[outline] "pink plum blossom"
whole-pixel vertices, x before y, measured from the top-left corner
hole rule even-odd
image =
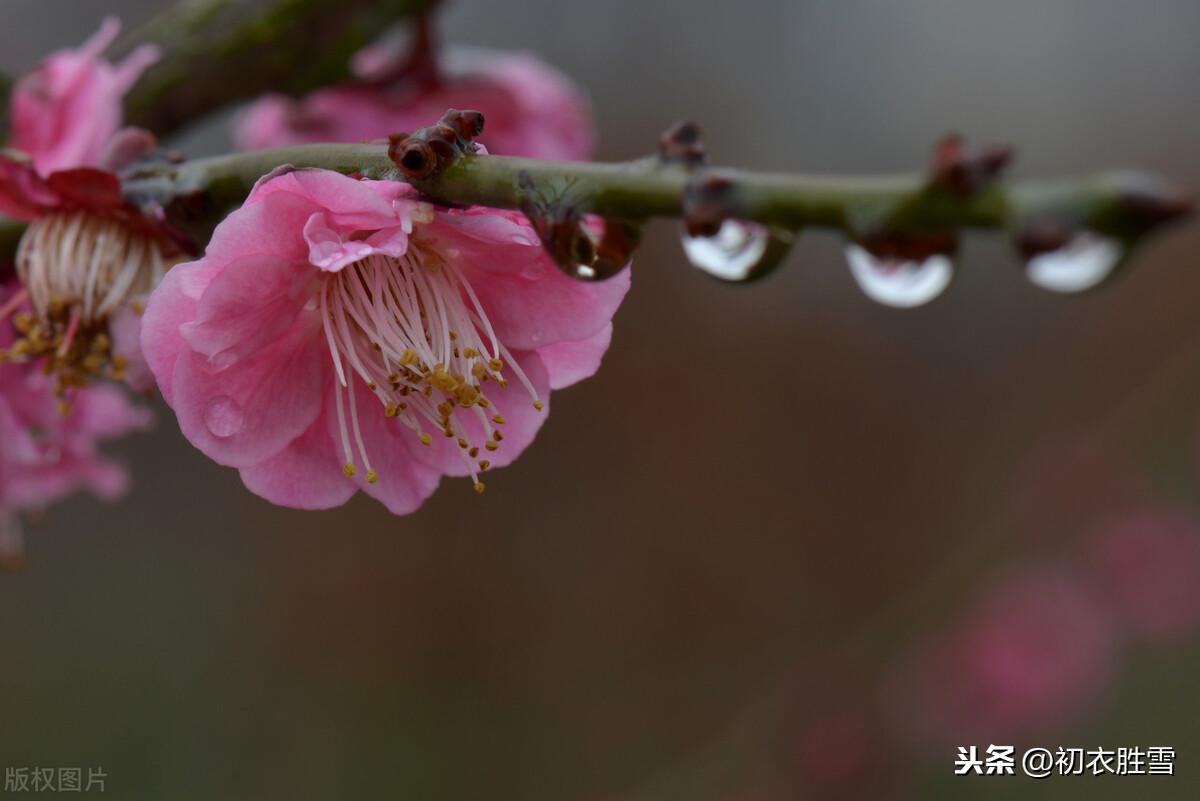
[[[42,174],[73,167],[101,165],[113,144],[121,124],[123,95],[134,85],[145,69],[159,58],[158,48],[148,45],[137,48],[119,64],[111,64],[101,58],[103,52],[115,39],[120,30],[118,19],[107,17],[97,32],[79,48],[61,50],[48,57],[37,69],[21,78],[14,87],[11,99],[11,133],[9,146],[27,154]]]
[[[1093,702],[1112,676],[1117,654],[1117,633],[1108,618],[1108,609],[1085,579],[1067,571],[1040,568],[1003,579],[963,613],[959,620],[924,643],[895,685],[907,726],[923,739],[937,743],[998,742],[1045,733],[1068,723]]]
[[[296,102],[279,94],[262,98],[241,116],[234,131],[239,147],[254,149],[309,142],[378,140],[393,132],[409,132],[439,118],[447,108],[468,108],[482,111],[487,120],[486,140],[490,153],[560,160],[587,159],[592,155],[593,139],[591,116],[586,98],[564,75],[529,53],[457,48],[446,53],[437,81],[401,79],[340,86],[319,90]],[[361,78],[388,72],[395,53],[385,44],[362,51],[354,63]]]
[[[119,23],[111,16],[81,49],[56,52],[37,69],[19,80],[12,94],[12,149],[0,156],[0,213],[30,223],[18,250],[15,268],[33,307],[38,324],[23,330],[18,352],[31,357],[49,356],[51,369],[60,377],[60,390],[77,384],[86,376],[104,373],[143,388],[149,372],[142,367],[135,309],[186,243],[162,220],[145,214],[122,198],[120,180],[114,172],[155,147],[153,136],[141,130],[120,127],[122,97],[159,53],[154,46],[139,47],[117,66],[100,58],[119,31]]]
[[[1121,621],[1134,633],[1149,639],[1173,641],[1193,633],[1200,624],[1200,526],[1183,515],[1164,512],[1144,512],[1124,517],[1111,523],[1103,529],[1095,545],[1092,559],[1096,580]]]
[[[143,349],[166,401],[175,409],[183,435],[216,462],[239,469],[245,486],[271,502],[300,509],[340,506],[360,488],[398,515],[415,510],[445,476],[471,476],[480,492],[479,473],[512,462],[530,443],[546,417],[550,393],[594,373],[609,342],[612,317],[629,286],[628,270],[602,284],[581,283],[564,276],[548,258],[531,226],[521,214],[479,208],[435,209],[404,183],[359,180],[324,170],[296,170],[263,178],[244,204],[217,227],[203,259],[173,267],[149,301],[142,327]]]
[[[69,410],[64,414],[51,377],[46,374],[39,362],[16,363],[0,359],[0,564],[19,563],[21,543],[18,513],[56,503],[79,489],[86,489],[102,499],[114,499],[127,491],[128,477],[124,468],[104,457],[98,450],[98,443],[150,426],[150,411],[132,404],[117,386],[107,385],[81,388],[74,392]],[[0,311],[5,312],[22,302],[15,286],[0,286]],[[0,351],[11,345],[16,336],[11,324],[0,324]]]

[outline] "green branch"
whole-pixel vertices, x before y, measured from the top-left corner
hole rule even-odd
[[[655,217],[684,218],[689,190],[716,175],[728,186],[726,216],[794,231],[806,228],[832,229],[857,239],[882,234],[920,235],[972,229],[1001,229],[1016,234],[1027,222],[1049,219],[1068,227],[1084,227],[1131,243],[1156,224],[1189,211],[1190,199],[1150,175],[1118,171],[1070,180],[995,182],[973,193],[959,194],[940,187],[921,174],[876,177],[793,175],[678,165],[651,158],[621,163],[554,162],[512,157],[469,155],[461,157],[434,178],[420,181],[407,179],[389,158],[386,145],[344,144],[312,144],[215,157],[142,173],[126,185],[134,201],[162,204],[203,242],[211,228],[244,199],[257,179],[277,166],[314,167],[379,179],[408,180],[432,201],[510,209],[526,209],[531,201],[552,206],[558,204],[609,218],[637,221]]]
[[[164,137],[214,110],[273,91],[296,95],[348,78],[351,56],[398,20],[430,8],[431,0],[194,0],[184,0],[127,35],[114,45],[112,56],[118,58],[146,42],[161,46],[165,57],[147,71],[126,100],[127,121]]]

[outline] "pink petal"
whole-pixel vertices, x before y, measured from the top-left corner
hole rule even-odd
[[[161,393],[168,404],[174,406],[174,378],[177,361],[191,354],[191,349],[180,333],[181,326],[196,318],[199,295],[219,265],[212,261],[205,260],[177,265],[167,272],[163,280],[151,295],[141,322],[141,351],[155,378]]]
[[[284,334],[295,322],[310,295],[316,273],[303,263],[299,264],[269,254],[243,257],[229,264],[213,279],[200,298],[194,319],[181,325],[180,332],[193,351],[207,357],[214,368],[223,369],[261,350]]]
[[[323,386],[331,379],[328,359],[318,341],[319,325],[303,317],[279,341],[223,370],[213,370],[203,357],[189,351],[177,360],[172,381],[173,403],[183,433],[191,443],[221,465],[249,468],[275,455],[307,430],[320,412]]]
[[[143,392],[153,389],[155,380],[141,347],[141,338],[142,316],[129,307],[123,307],[110,319],[109,327],[113,340],[113,353],[122,357],[127,361],[124,373],[124,382],[133,390]]]
[[[274,504],[297,509],[327,509],[342,505],[354,495],[357,489],[354,483],[345,477],[341,469],[341,459],[328,431],[328,424],[323,413],[312,424],[308,430],[273,457],[240,470],[242,480],[248,489]]]
[[[393,514],[402,515],[414,512],[436,489],[440,480],[439,470],[414,457],[415,449],[424,449],[413,432],[393,418],[386,417],[383,406],[358,378],[353,378],[357,382],[355,396],[361,430],[369,459],[378,476],[378,482],[371,484],[366,479],[366,468],[359,455],[354,456],[357,469],[353,480],[361,490],[382,503]],[[331,437],[340,437],[336,416],[330,413],[327,423]]]
[[[577,341],[563,341],[539,348],[537,352],[548,372],[550,387],[555,390],[565,388],[594,375],[599,368],[602,358],[610,345],[613,328],[610,322],[597,333],[588,339]]]
[[[324,211],[333,225],[347,233],[357,230],[375,230],[397,224],[397,216],[391,204],[392,199],[409,191],[397,182],[372,182],[360,181],[330,170],[298,169],[278,176],[258,186],[247,201],[249,207],[270,196],[283,193],[306,199],[311,203],[314,211]],[[303,223],[296,231],[303,231]]]

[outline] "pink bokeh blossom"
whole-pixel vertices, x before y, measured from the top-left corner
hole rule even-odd
[[[1106,606],[1087,581],[1071,572],[1043,568],[1004,579],[962,613],[960,619],[922,644],[894,685],[905,726],[922,740],[939,744],[1009,741],[1059,730],[1089,708],[1109,681],[1115,668],[1118,638]]]
[[[1152,640],[1176,641],[1194,633],[1200,624],[1200,525],[1184,515],[1155,511],[1126,516],[1111,523],[1102,530],[1094,547],[1092,561],[1096,580],[1119,620],[1134,634]]]
[[[119,64],[111,64],[100,56],[115,39],[121,26],[114,17],[107,17],[94,35],[78,49],[63,49],[52,54],[37,69],[21,78],[12,91],[10,115],[12,128],[9,146],[28,155],[41,174],[73,167],[101,165],[109,152],[121,126],[123,97],[145,70],[159,58],[158,48],[148,45],[135,49]]]
[[[40,508],[61,500],[83,488],[103,499],[113,499],[126,492],[129,477],[121,466],[103,456],[97,447],[101,442],[150,427],[151,412],[133,404],[117,386],[109,385],[80,388],[73,393],[69,410],[64,414],[52,380],[37,362],[14,363],[0,360],[0,562],[11,563],[19,559],[20,539],[17,516],[22,511]],[[10,306],[18,295],[15,285],[0,286],[0,309]],[[11,325],[0,322],[0,351],[9,346],[16,337]]]
[[[350,142],[381,139],[393,132],[408,132],[437,121],[448,108],[473,109],[483,112],[487,123],[482,139],[491,153],[559,160],[588,159],[592,153],[594,138],[589,104],[582,92],[557,70],[528,53],[459,48],[444,54],[440,79],[432,83],[405,79],[383,82],[374,81],[322,89],[296,101],[280,95],[265,96],[243,114],[234,128],[238,146],[249,149],[322,141]],[[362,51],[354,63],[361,76],[387,72],[396,55],[385,43]]]
[[[137,311],[140,303],[174,258],[189,245],[161,216],[145,213],[124,199],[116,171],[157,147],[153,135],[135,128],[121,128],[123,96],[160,54],[156,46],[140,46],[117,66],[100,58],[121,28],[111,16],[81,48],[53,53],[38,69],[18,80],[12,95],[10,150],[0,154],[0,213],[29,224],[18,249],[15,267],[38,320],[21,345],[22,352],[47,359],[63,390],[88,377],[101,374],[124,379],[137,388],[146,390],[149,374],[140,357]]]
[[[216,462],[239,469],[248,489],[275,503],[302,509],[340,506],[360,488],[398,514],[415,511],[444,475],[471,476],[480,491],[483,470],[508,464],[529,445],[546,417],[550,392],[593,374],[608,344],[612,317],[629,286],[628,270],[609,281],[590,285],[565,277],[549,259],[524,215],[487,209],[434,209],[404,183],[357,180],[327,170],[296,170],[262,179],[245,203],[216,229],[204,258],[173,268],[151,298],[141,328],[143,348],[166,401],[175,409],[184,436]]]

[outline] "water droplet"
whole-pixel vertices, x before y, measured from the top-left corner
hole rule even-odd
[[[245,416],[241,406],[238,402],[227,396],[217,396],[209,401],[204,410],[204,423],[212,435],[222,439],[234,436],[241,431],[245,423]]]
[[[922,261],[912,261],[880,259],[858,244],[852,243],[846,246],[845,252],[852,274],[862,291],[870,298],[882,304],[899,308],[911,308],[930,302],[944,291],[950,283],[954,274],[953,262],[948,255],[935,254]]]
[[[682,243],[689,261],[696,267],[719,279],[730,281],[742,281],[749,277],[766,254],[770,237],[769,229],[764,225],[730,219],[724,221],[716,234],[710,237],[694,237],[684,233],[682,237]]]
[[[1036,255],[1029,259],[1026,266],[1027,276],[1032,283],[1046,290],[1063,293],[1081,292],[1095,287],[1111,274],[1123,256],[1123,249],[1118,241],[1089,231],[1084,231],[1077,234],[1063,247],[1057,250]]]

